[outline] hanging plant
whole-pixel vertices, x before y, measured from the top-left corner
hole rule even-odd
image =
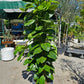
[[[54,70],[53,62],[56,61],[57,57],[57,49],[55,43],[51,43],[51,41],[57,37],[54,36],[55,32],[53,28],[55,26],[53,21],[49,19],[49,14],[53,14],[55,9],[57,8],[58,2],[54,0],[22,0],[28,2],[28,4],[27,4],[25,9],[23,10],[27,11],[30,8],[34,7],[34,10],[31,12],[25,15],[24,20],[25,20],[24,25],[25,27],[26,25],[26,28],[23,33],[25,34],[25,39],[26,37],[29,41],[33,41],[34,42],[26,46],[17,46],[17,47],[14,53],[15,55],[17,52],[21,52],[20,56],[18,57],[18,61],[20,60],[24,53],[24,50],[28,48],[29,48],[29,51],[27,55],[28,58],[25,60],[23,64],[25,65],[28,64],[27,71],[33,71],[35,72],[34,77],[35,82],[36,80],[36,84],[45,84],[45,81],[47,81],[47,79],[53,80],[53,76]],[[30,30],[30,32],[28,32],[26,31]]]

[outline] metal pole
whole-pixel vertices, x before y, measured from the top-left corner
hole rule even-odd
[[[60,49],[61,45],[60,47],[61,41],[61,12],[60,14],[60,21],[59,32],[59,42],[58,45]]]

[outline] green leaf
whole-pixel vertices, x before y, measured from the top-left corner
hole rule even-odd
[[[39,47],[35,49],[33,55],[38,54],[42,52],[42,49]]]
[[[24,29],[23,34],[26,35],[26,31]]]
[[[51,23],[51,20],[41,20],[47,23]]]
[[[24,65],[28,64],[28,59],[26,59],[23,64]]]
[[[46,57],[42,57],[44,56],[41,57],[36,60],[38,64],[40,63],[44,63],[46,61]]]
[[[35,22],[35,21],[36,20],[32,19],[30,20],[23,25],[25,26],[29,26]]]
[[[49,78],[52,80],[53,80],[53,74],[50,73],[46,76]]]
[[[52,3],[60,4],[59,3],[58,1],[51,0]]]
[[[28,38],[32,38],[34,36],[32,35],[36,33],[36,31],[34,31],[28,34]]]
[[[32,63],[30,66],[29,65],[27,70],[34,71],[36,71],[37,67],[38,66]]]
[[[14,55],[16,55],[18,51],[19,52],[22,51],[24,46],[23,45],[21,46],[17,46],[14,52]]]
[[[36,9],[32,12],[35,13],[37,12],[37,9]]]
[[[40,78],[39,82],[41,83],[39,84],[45,84],[45,76],[43,74]]]
[[[51,51],[50,50],[48,57],[55,60],[58,58],[56,57],[57,55],[55,52]]]
[[[50,73],[50,70],[53,70],[54,72],[54,68],[50,65],[44,65],[44,67],[42,68],[46,69],[44,70]]]
[[[44,68],[39,67],[39,73],[41,73],[44,69]]]
[[[49,51],[51,46],[50,45],[49,43],[42,43],[41,46],[43,50],[48,51]]]
[[[47,9],[51,6],[51,2],[47,2],[46,6],[47,8]]]
[[[24,65],[31,63],[33,61],[33,57],[32,59],[26,59],[23,64]]]
[[[53,40],[53,37],[51,36],[47,36],[47,37],[49,40]]]
[[[54,4],[50,6],[49,9],[53,11],[56,10],[56,9],[58,5]]]
[[[35,56],[29,53],[27,55],[28,57],[32,57]]]
[[[21,11],[25,11],[25,9],[24,8],[20,8]]]
[[[17,59],[17,61],[19,61],[23,55],[25,53],[23,52],[22,52]]]
[[[55,14],[49,14],[49,18],[50,18]]]
[[[45,71],[50,72],[50,66],[46,65],[44,67]]]
[[[39,79],[40,81],[39,77],[36,82],[36,84],[39,84]]]
[[[34,80],[38,79],[38,78],[37,74],[34,74]]]
[[[40,30],[44,27],[42,26],[38,26],[40,27],[36,27],[35,30]]]
[[[33,48],[31,44],[29,47],[30,52],[31,51],[38,47],[39,45],[38,43],[37,46],[36,44]]]
[[[41,5],[39,5],[38,8],[39,10],[43,10],[43,6]]]
[[[39,4],[38,0],[34,0],[35,2],[35,4]]]

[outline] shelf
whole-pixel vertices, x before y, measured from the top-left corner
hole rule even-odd
[[[11,32],[23,32],[23,30],[11,30]]]

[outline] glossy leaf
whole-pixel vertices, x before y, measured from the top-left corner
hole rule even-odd
[[[49,51],[51,46],[50,45],[49,43],[42,43],[41,46],[43,50],[48,51]]]
[[[38,54],[42,52],[42,49],[39,47],[35,49],[33,55]]]
[[[26,59],[23,64],[24,65],[31,63],[33,61],[33,57],[32,59]]]
[[[50,72],[50,66],[46,65],[44,67],[45,71]]]
[[[44,27],[42,26],[38,26],[40,27],[36,27],[35,30],[40,30]]]
[[[41,20],[47,23],[51,23],[51,20]]]
[[[23,25],[25,26],[29,26],[35,22],[35,21],[36,20],[32,19],[30,20]]]
[[[59,4],[59,2],[54,0],[51,0],[52,3]]]
[[[14,55],[16,55],[18,51],[19,52],[22,51],[24,46],[23,45],[21,46],[17,46],[14,52]]]
[[[56,10],[57,6],[56,4],[52,5],[51,5],[49,9],[53,11]]]
[[[29,46],[29,50],[31,51],[38,47],[40,45],[38,44],[32,47],[32,45]]]
[[[33,64],[32,63],[29,67],[30,70],[32,71],[36,71],[37,65]]]
[[[19,61],[23,55],[25,53],[23,52],[22,52],[17,59],[17,61]]]
[[[39,71],[38,69],[39,73],[43,73],[41,72],[45,69],[40,67],[39,66]]]
[[[28,34],[28,38],[32,38],[34,36],[32,35],[36,33],[36,31],[34,31]]]
[[[44,56],[41,57],[36,60],[38,64],[40,63],[44,63],[46,61],[46,57],[42,57]]]
[[[57,55],[55,52],[51,51],[50,51],[48,57],[53,59],[56,60],[58,58],[56,57]]]
[[[53,74],[50,73],[46,76],[49,78],[52,80],[53,80]]]
[[[32,57],[35,56],[29,53],[27,55],[28,57]]]
[[[47,36],[47,39],[52,40],[53,40],[53,37],[51,36]]]
[[[43,68],[46,69],[44,70],[50,73],[50,70],[53,70],[54,72],[54,68],[51,66],[46,64],[46,66],[45,64]]]
[[[41,5],[39,6],[38,7],[39,10],[43,10],[43,6]]]
[[[45,84],[45,76],[43,75],[41,76],[39,82],[40,80],[40,84]]]
[[[34,74],[34,80],[38,79],[38,78],[37,74]]]

